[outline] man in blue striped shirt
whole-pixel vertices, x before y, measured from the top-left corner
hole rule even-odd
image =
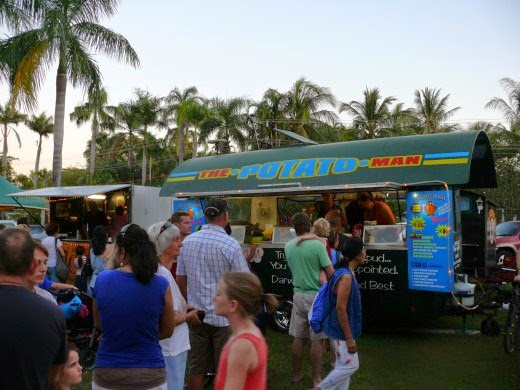
[[[190,325],[190,340],[191,348],[189,360],[188,389],[193,390],[203,389],[204,375],[216,367],[222,348],[229,336],[229,322],[223,317],[215,315],[213,297],[217,292],[220,279],[225,273],[238,271],[249,272],[249,268],[238,242],[227,234],[224,228],[229,222],[226,201],[219,199],[212,199],[207,202],[204,212],[207,222],[200,230],[186,237],[178,260],[177,271],[177,282],[182,293],[187,299],[187,304],[204,311],[206,315],[203,321],[197,325]]]

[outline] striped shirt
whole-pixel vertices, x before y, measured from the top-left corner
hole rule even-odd
[[[219,280],[226,272],[250,272],[239,243],[232,237],[228,236],[222,227],[211,224],[203,225],[201,230],[186,237],[183,243],[177,265],[177,276],[187,276],[187,303],[206,312],[204,322],[210,325],[221,327],[230,325],[226,318],[214,314],[213,296],[217,293]]]

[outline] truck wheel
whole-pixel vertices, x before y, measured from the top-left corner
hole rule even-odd
[[[85,349],[80,351],[79,357],[79,361],[82,367],[85,369],[89,370],[93,369],[95,362],[97,350],[93,347],[88,347]]]
[[[500,326],[498,322],[493,318],[487,318],[482,321],[481,326],[481,332],[483,335],[492,336],[498,336],[500,333]]]
[[[503,256],[503,266],[506,267],[516,267],[516,263],[515,254],[512,250],[503,248],[501,248],[497,250],[496,254],[497,264],[502,256]]]
[[[284,332],[288,332],[292,310],[293,304],[290,300],[280,301],[279,305],[272,315],[273,317],[273,324],[276,329]]]

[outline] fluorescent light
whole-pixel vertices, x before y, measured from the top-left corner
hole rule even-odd
[[[106,199],[106,195],[102,194],[94,194],[96,195],[91,195],[87,196],[88,199],[101,200],[102,200]]]

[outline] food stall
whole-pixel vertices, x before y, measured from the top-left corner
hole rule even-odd
[[[446,305],[459,295],[457,274],[495,266],[493,207],[482,194],[478,196],[466,189],[496,187],[495,165],[489,141],[484,132],[459,132],[455,133],[400,137],[319,145],[298,137],[302,144],[283,148],[215,156],[189,160],[172,171],[162,188],[160,196],[203,202],[209,197],[222,197],[229,201],[233,234],[249,254],[250,244],[256,244],[252,258],[252,270],[260,275],[265,291],[280,294],[283,304],[277,324],[282,328],[287,325],[292,295],[292,279],[284,256],[284,244],[295,236],[291,224],[291,216],[298,211],[312,212],[327,194],[335,196],[336,206],[341,211],[362,192],[378,193],[397,218],[396,225],[374,225],[374,221],[365,221],[362,228],[367,254],[366,264],[357,271],[361,286],[365,318],[370,321],[389,320],[413,320],[438,316],[445,312]]]
[[[116,184],[112,185],[100,185],[78,186],[50,187],[13,193],[8,195],[15,199],[47,198],[48,207],[48,221],[58,223],[60,227],[60,237],[66,252],[66,262],[70,265],[72,279],[75,271],[73,261],[75,254],[75,248],[80,245],[84,247],[87,254],[90,248],[90,242],[89,237],[92,232],[88,232],[88,214],[90,209],[97,209],[105,220],[108,235],[112,220],[118,206],[123,207],[123,213],[128,222],[135,223],[145,228],[156,222],[166,220],[171,214],[172,207],[170,199],[159,197],[160,188],[140,186],[127,184]]]

